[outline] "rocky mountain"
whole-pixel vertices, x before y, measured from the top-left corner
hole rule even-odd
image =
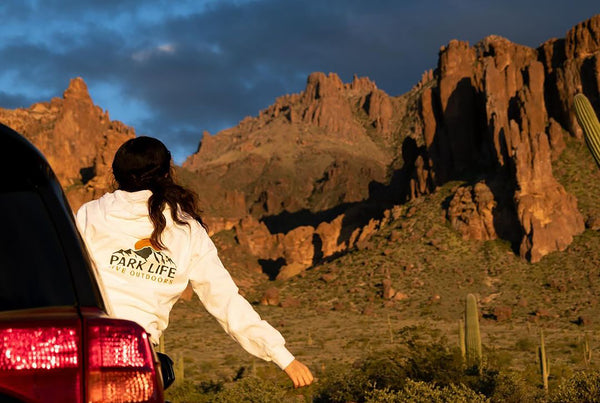
[[[599,59],[600,15],[571,28],[565,39],[550,39],[536,50],[493,35],[474,45],[454,40],[440,49],[438,66],[408,93],[395,98],[386,94],[364,77],[344,85],[335,74],[313,73],[308,79],[306,89],[300,94],[284,96],[254,118],[247,118],[236,127],[213,136],[205,135],[197,153],[190,157],[183,166],[205,180],[207,189],[220,189],[213,196],[228,203],[226,214],[235,224],[238,238],[256,256],[296,267],[294,273],[318,260],[357,245],[386,221],[392,205],[435,191],[436,186],[455,179],[463,182],[447,205],[447,218],[466,238],[510,240],[520,255],[535,263],[551,251],[564,250],[585,227],[575,199],[553,176],[551,163],[565,147],[564,136],[582,137],[574,117],[571,99],[576,92],[583,92],[598,106],[600,64]],[[218,201],[206,199],[207,205],[218,206]],[[290,250],[301,251],[297,258]]]
[[[535,263],[550,252],[564,250],[585,227],[574,196],[570,195],[552,174],[552,162],[565,149],[565,135],[581,140],[581,132],[573,113],[572,96],[582,91],[600,111],[600,14],[573,27],[563,39],[551,39],[536,49],[519,45],[497,36],[489,36],[475,45],[453,40],[440,49],[437,68],[426,72],[409,93],[391,97],[366,78],[356,78],[345,84],[336,74],[312,73],[302,93],[282,96],[255,117],[247,117],[237,126],[213,135],[205,133],[197,151],[178,170],[179,178],[198,192],[212,232],[234,230],[236,242],[259,263],[270,277],[288,278],[323,259],[332,258],[350,248],[369,247],[369,237],[399,213],[398,205],[436,191],[436,187],[451,181],[459,182],[453,195],[441,207],[446,220],[468,239],[508,239],[518,254]],[[0,120],[27,135],[46,155],[55,168],[74,206],[109,187],[107,172],[114,150],[135,131],[109,119],[108,114],[92,104],[82,79],[74,79],[62,98],[12,111],[0,109]]]
[[[367,78],[355,78],[350,84],[344,84],[336,74],[313,73],[308,77],[306,89],[300,94],[283,96],[256,117],[245,119],[237,126],[214,135],[204,134],[197,153],[189,157],[182,166],[207,182],[212,193],[207,206],[219,206],[220,211],[236,221],[249,214],[257,218],[272,216],[285,212],[292,213],[304,210],[314,213],[335,209],[344,204],[357,202],[370,198],[369,185],[374,182],[383,183],[387,181],[389,168],[396,162],[399,145],[397,133],[405,122],[407,103],[404,97],[393,98],[381,91]]]
[[[110,166],[116,149],[126,140],[135,136],[135,130],[118,121],[111,121],[108,112],[93,104],[84,81],[80,78],[71,79],[69,87],[65,90],[62,98],[55,98],[48,102],[37,103],[26,109],[9,110],[0,108],[0,121],[27,137],[47,158],[66,192],[73,209],[77,209],[82,203],[102,195],[111,185],[111,174]]]
[[[261,259],[263,267],[273,265],[276,272],[281,268],[280,278],[299,273],[321,259],[335,255],[363,241],[381,225],[394,201],[404,200],[403,188],[389,184],[395,168],[403,164],[401,138],[398,134],[408,128],[408,133],[416,132],[417,116],[413,92],[401,97],[390,97],[367,78],[355,77],[351,83],[344,84],[336,74],[313,73],[308,78],[306,88],[302,93],[284,96],[254,118],[246,118],[238,126],[212,136],[205,132],[197,153],[189,157],[182,167],[193,174],[190,183],[195,187],[208,211],[217,210],[223,222],[210,222],[212,228],[235,228],[238,240],[254,255]]]

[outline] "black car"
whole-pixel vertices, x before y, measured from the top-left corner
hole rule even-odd
[[[0,402],[163,402],[163,385],[159,364],[145,331],[136,323],[109,317],[95,271],[74,222],[72,211],[56,178],[44,157],[28,140],[6,126],[0,126]]]

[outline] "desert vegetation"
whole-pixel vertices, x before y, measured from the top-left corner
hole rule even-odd
[[[598,317],[600,234],[590,227],[564,251],[550,254],[535,264],[518,257],[509,241],[495,240],[482,242],[466,240],[448,224],[441,208],[461,182],[449,182],[434,193],[398,206],[394,219],[366,243],[348,253],[318,265],[289,281],[273,281],[242,290],[260,313],[284,334],[293,353],[309,364],[318,379],[312,387],[294,390],[283,373],[273,365],[250,357],[225,335],[196,298],[176,304],[165,338],[166,352],[183,357],[184,379],[166,392],[170,401],[194,401],[432,402],[488,401],[521,402],[586,402],[599,400]],[[556,177],[566,189],[576,195],[580,210],[590,223],[597,216],[598,170],[583,141],[567,139],[567,148],[553,166]],[[467,309],[466,300],[476,304],[481,354],[467,346],[467,324],[473,308]],[[266,289],[277,287],[280,301],[276,306],[259,304]],[[214,238],[219,246],[235,240],[225,231]],[[467,359],[470,350],[476,358]]]

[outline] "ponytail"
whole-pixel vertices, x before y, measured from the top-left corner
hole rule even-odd
[[[152,195],[148,201],[148,206],[149,216],[154,228],[150,238],[152,245],[160,250],[165,248],[161,238],[163,232],[166,226],[166,220],[163,213],[166,205],[169,207],[172,220],[176,223],[182,225],[189,225],[189,223],[183,219],[187,216],[197,221],[207,230],[207,227],[200,216],[200,212],[197,208],[197,197],[195,193],[175,183],[170,174],[166,177],[161,178],[152,184],[150,188]]]
[[[160,250],[166,248],[162,241],[162,234],[166,226],[166,220],[163,213],[166,206],[170,207],[171,217],[174,222],[181,225],[189,225],[186,219],[194,219],[206,229],[207,227],[201,218],[200,211],[197,206],[197,194],[175,183],[173,179],[171,164],[171,154],[162,142],[154,138],[142,136],[127,141],[117,150],[112,165],[113,173],[119,189],[129,192],[144,190],[151,190],[152,194],[148,201],[148,208],[149,218],[153,225],[153,231],[150,238],[152,246]]]

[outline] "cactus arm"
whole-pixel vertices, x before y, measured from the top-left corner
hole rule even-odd
[[[583,131],[586,143],[598,166],[600,167],[600,124],[592,106],[586,96],[582,94],[576,94],[574,97],[574,107],[577,120]]]
[[[465,327],[463,319],[459,320],[459,328],[458,326],[459,332],[458,336],[459,338],[459,346],[463,363],[467,363],[466,354],[465,333]]]

